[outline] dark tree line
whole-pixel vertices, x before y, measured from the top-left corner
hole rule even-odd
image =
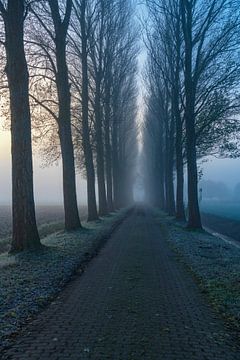
[[[0,4],[0,10],[2,22],[1,37],[1,50],[6,64],[2,64],[8,85],[1,87],[2,97],[9,98],[12,140],[12,185],[13,229],[12,252],[30,248],[37,248],[41,246],[36,224],[33,188],[32,139],[37,143],[40,150],[49,163],[61,159],[63,168],[63,185],[65,220],[65,230],[73,230],[81,227],[78,211],[75,175],[77,167],[87,179],[88,220],[93,220],[114,210],[131,203],[135,161],[137,152],[136,117],[137,90],[136,85],[137,60],[138,50],[132,3],[127,0],[51,0],[47,1],[3,0]]]
[[[2,112],[11,117],[12,151],[12,185],[13,229],[12,251],[41,247],[36,223],[33,184],[32,141],[49,164],[60,159],[63,170],[63,191],[66,231],[81,228],[78,207],[75,174],[79,170],[87,180],[88,220],[94,220],[132,202],[138,144],[136,117],[138,94],[137,88],[138,30],[135,25],[133,2],[129,0],[1,0],[0,5],[1,86]],[[146,191],[151,202],[181,220],[185,220],[187,213],[188,227],[201,229],[201,221],[198,197],[199,160],[209,155],[239,156],[238,142],[239,127],[238,123],[240,68],[239,52],[240,36],[239,28],[240,12],[238,0],[145,0],[148,13],[144,38],[148,54],[145,76],[146,108],[143,135],[143,157]],[[185,173],[187,181],[187,204],[184,199],[184,187]]]
[[[147,86],[146,97],[147,106],[143,136],[144,140],[144,153],[145,178],[149,196],[149,200],[181,220],[185,220],[187,207],[188,227],[193,228],[201,228],[201,221],[198,196],[198,160],[212,154],[228,156],[239,156],[238,142],[239,126],[237,115],[239,111],[239,88],[240,74],[239,49],[240,11],[238,1],[230,0],[163,0],[159,1],[151,0],[146,0],[149,22],[145,30],[145,41],[148,51],[148,59],[145,74],[145,78]],[[187,183],[187,205],[184,201],[184,175],[186,169]]]

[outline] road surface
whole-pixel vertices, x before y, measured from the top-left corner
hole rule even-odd
[[[104,360],[108,359],[115,360],[183,360],[206,359],[223,360],[240,359],[240,353],[231,334],[229,334],[224,325],[209,305],[190,275],[178,260],[161,233],[161,227],[156,222],[150,209],[137,208],[117,230],[100,253],[90,264],[83,275],[79,276],[64,289],[58,298],[30,324],[16,340],[14,345],[3,355],[3,359],[40,360],[44,359],[57,360],[69,359],[78,360],[84,359]]]

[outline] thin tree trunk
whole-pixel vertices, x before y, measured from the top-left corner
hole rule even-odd
[[[176,153],[176,206],[176,217],[178,220],[185,221],[186,219],[184,205],[184,173],[183,150],[183,127],[180,109],[180,73],[181,46],[181,39],[180,35],[181,31],[180,24],[180,16],[178,16],[176,26],[176,50],[177,54],[176,59],[176,65],[174,77],[173,94],[173,107],[175,119],[176,133],[175,149]]]
[[[57,76],[57,84],[59,104],[59,114],[58,118],[59,132],[61,148],[63,168],[63,187],[64,199],[65,221],[65,228],[68,230],[73,230],[81,227],[79,216],[77,203],[76,188],[74,155],[72,138],[71,123],[71,102],[70,87],[68,79],[68,71],[66,61],[66,52],[65,45],[61,38],[60,33],[56,38],[56,53],[58,73]]]
[[[176,218],[179,220],[185,221],[184,197],[184,167],[183,163],[182,144],[182,140],[180,134],[181,133],[182,135],[182,128],[181,128],[177,126],[176,133],[176,173],[177,177],[176,196]]]
[[[184,197],[184,172],[183,153],[182,144],[183,138],[183,134],[182,121],[179,108],[179,101],[178,103],[179,94],[177,85],[177,80],[175,80],[175,84],[176,88],[174,90],[173,100],[174,116],[175,114],[176,132],[175,148],[176,156],[176,182],[177,180],[176,189],[176,219],[185,221]]]
[[[201,221],[199,206],[198,197],[198,174],[197,170],[196,149],[195,127],[192,123],[192,119],[193,113],[191,110],[187,110],[185,115],[186,119],[186,141],[187,159],[188,181],[188,210],[189,208],[188,227],[191,228],[202,228]]]
[[[106,215],[108,213],[105,182],[104,159],[104,148],[103,144],[102,121],[101,107],[100,98],[100,81],[96,78],[96,83],[95,106],[95,120],[96,136],[96,140],[97,174],[98,185],[99,207],[99,215],[102,216]]]
[[[174,216],[175,214],[175,210],[174,189],[173,169],[174,161],[174,120],[172,115],[170,125],[168,141],[168,145],[167,149],[168,153],[167,158],[167,165],[166,163],[167,171],[166,182],[167,182],[166,186],[168,194],[167,197],[167,210],[169,215]]]
[[[198,199],[198,175],[197,168],[196,145],[195,122],[195,85],[192,78],[192,9],[192,5],[184,0],[181,0],[181,7],[185,46],[185,90],[186,98],[185,113],[186,135],[187,170],[188,184],[188,206],[189,212],[188,223],[188,227],[196,229],[202,227]]]
[[[168,192],[167,190],[166,183],[166,176],[167,170],[166,166],[167,158],[167,146],[168,145],[164,144],[163,151],[163,181],[164,197],[163,210],[166,211],[167,211]]]
[[[125,188],[126,180],[124,176],[123,158],[121,142],[118,145],[118,163],[117,167],[118,173],[118,179],[120,179],[118,182],[118,204],[119,208],[121,208],[125,206]]]
[[[173,145],[173,141],[174,141],[170,133],[171,129],[166,132],[166,139],[165,160],[165,178],[164,176],[165,184],[165,210],[168,214],[172,216],[175,215],[175,209],[174,194],[173,173],[173,152],[174,154]]]
[[[74,159],[72,139],[71,128],[71,124],[68,122],[59,121],[59,133],[61,149],[63,170],[63,189],[64,199],[65,221],[65,226],[66,230],[73,230],[77,229],[81,227],[78,211],[77,202],[76,192],[75,171]]]
[[[59,110],[58,119],[58,124],[63,166],[63,190],[64,200],[65,222],[65,226],[66,230],[74,230],[81,227],[81,225],[78,211],[76,191],[75,167],[74,152],[73,147],[71,125],[71,97],[66,56],[66,39],[68,27],[72,6],[72,0],[67,1],[65,19],[61,21],[60,11],[58,1],[49,1],[55,30],[56,61],[57,68],[56,81],[57,86]]]
[[[113,211],[113,198],[112,194],[113,190],[112,181],[112,155],[111,157],[112,151],[111,147],[110,134],[110,85],[108,79],[107,79],[105,95],[106,95],[105,100],[105,147],[106,169],[107,191],[107,201],[108,209],[109,211]]]
[[[164,209],[165,204],[164,187],[165,172],[164,169],[164,161],[163,156],[164,158],[163,147],[163,138],[159,143],[157,153],[157,160],[156,169],[156,174],[152,174],[155,178],[155,192],[156,196],[154,200],[156,206],[162,209]],[[160,131],[160,135],[162,139],[162,131]]]
[[[24,1],[9,0],[7,10],[4,14],[6,41],[7,64],[6,69],[8,80],[10,95],[11,125],[12,153],[12,201],[13,231],[11,247],[11,252],[20,251],[31,248],[39,248],[41,245],[36,224],[33,185],[32,149],[31,138],[31,122],[29,100],[29,75],[25,56],[23,36],[24,22]]]
[[[82,45],[82,58],[81,56],[82,64],[82,122],[83,138],[82,136],[84,154],[87,179],[87,191],[88,213],[88,221],[92,221],[98,219],[96,200],[95,183],[95,173],[93,160],[93,156],[90,139],[88,117],[89,113],[89,109],[88,74],[87,48],[86,27],[86,0],[82,0],[81,9],[81,23]]]
[[[114,209],[118,209],[120,205],[119,188],[119,164],[118,149],[117,130],[117,121],[114,125],[113,123],[112,136],[112,156],[113,176],[113,193]]]

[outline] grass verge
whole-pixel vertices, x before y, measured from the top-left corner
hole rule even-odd
[[[6,253],[0,255],[0,346],[2,347],[7,345],[11,337],[18,332],[23,324],[30,319],[50,302],[71,278],[74,273],[83,267],[97,252],[118,225],[122,222],[129,212],[129,209],[123,209],[104,218],[98,221],[84,224],[84,228],[78,231],[70,232],[61,231],[46,237],[41,242],[46,246],[40,253],[26,252],[11,256]]]
[[[207,296],[213,306],[225,319],[228,323],[236,329],[240,330],[240,249],[230,244],[225,243],[223,240],[203,231],[192,232],[184,228],[182,224],[177,223],[174,219],[168,217],[162,213],[157,211],[155,215],[170,245],[178,255],[178,257],[187,267],[197,280],[202,290]]]
[[[63,222],[59,222],[56,221],[44,224],[38,226],[38,228],[40,239],[42,239],[47,236],[62,230],[64,229],[64,224]],[[8,237],[0,238],[0,254],[7,252],[10,250],[11,237],[10,236],[6,236]]]

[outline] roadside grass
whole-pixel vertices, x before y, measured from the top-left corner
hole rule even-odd
[[[221,239],[210,234],[204,231],[190,231],[184,228],[184,226],[173,219],[163,214],[162,212],[156,211],[155,216],[161,227],[170,246],[174,249],[178,256],[179,260],[183,262],[196,279],[202,291],[206,294],[212,305],[225,319],[230,324],[240,330],[240,249],[231,244],[226,243]]]
[[[64,229],[64,223],[62,222],[51,222],[49,223],[43,224],[39,226],[38,227],[39,235],[41,239],[51,234],[55,233]],[[10,248],[11,238],[9,235],[8,237],[0,238],[0,254],[5,253],[3,252],[8,252]]]
[[[109,237],[115,228],[126,216],[129,210],[123,209],[92,223],[84,223],[84,228],[78,231],[70,232],[60,231],[46,237],[41,241],[45,248],[39,252],[25,252],[10,256],[6,253],[0,255],[0,346],[8,345],[9,337],[17,333],[23,324],[50,302],[70,279],[74,273],[83,271],[84,264],[92,258],[96,253],[105,240]]]
[[[49,235],[64,229],[64,212],[62,207],[58,205],[37,205],[36,208],[36,216],[39,234],[41,239]],[[0,254],[9,251],[10,247],[11,239],[12,215],[11,208],[10,206],[0,206]],[[81,220],[84,221],[87,219],[87,206],[79,206],[79,212]]]

